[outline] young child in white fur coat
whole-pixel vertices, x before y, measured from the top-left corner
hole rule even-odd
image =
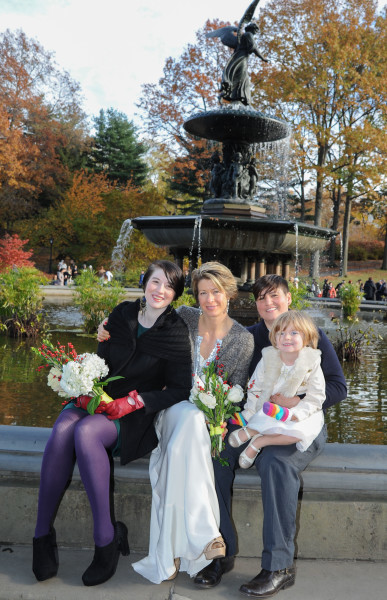
[[[262,349],[262,357],[249,382],[247,399],[244,410],[240,413],[245,426],[234,431],[229,437],[230,446],[237,447],[250,440],[249,444],[240,456],[239,463],[242,468],[249,468],[254,462],[258,454],[264,446],[295,444],[300,451],[305,451],[321,431],[324,421],[322,406],[325,399],[325,381],[321,367],[321,352],[317,349],[318,331],[312,320],[304,313],[297,311],[289,311],[279,316],[274,322],[270,331],[270,340],[273,346]]]

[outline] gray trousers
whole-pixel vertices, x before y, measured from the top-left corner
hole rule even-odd
[[[311,445],[305,452],[301,452],[296,448],[296,444],[284,446],[266,446],[256,459],[255,466],[261,479],[261,486],[263,509],[263,548],[261,564],[264,569],[274,571],[289,567],[293,564],[294,554],[294,539],[296,531],[296,518],[300,480],[299,475],[315,457],[321,453],[325,445],[327,434],[325,424],[320,433]],[[238,460],[240,454],[246,445],[236,448],[231,447],[226,440],[226,447],[221,456],[229,461],[229,466],[222,466],[219,461],[214,460],[215,481],[220,510],[220,530],[227,546],[227,556],[234,556],[237,552],[237,538],[231,515],[232,487],[235,475],[235,469],[239,467]],[[238,426],[228,425],[229,434]]]

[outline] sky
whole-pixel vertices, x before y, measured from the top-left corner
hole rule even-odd
[[[234,22],[239,21],[248,5],[250,0],[133,0],[0,0],[0,31],[22,29],[27,36],[38,40],[46,51],[54,51],[57,65],[70,73],[71,77],[80,83],[84,98],[83,108],[89,116],[97,115],[101,109],[111,107],[126,114],[130,120],[135,119],[136,108],[135,104],[141,100],[141,85],[145,83],[155,83],[162,77],[164,64],[168,56],[179,57],[187,44],[195,42],[195,32],[203,26],[208,18]],[[262,6],[267,0],[261,0]]]
[[[73,79],[80,83],[84,98],[83,108],[88,115],[97,116],[101,108],[111,107],[126,114],[130,120],[137,121],[135,104],[141,101],[141,85],[145,83],[156,83],[162,77],[164,64],[168,57],[178,58],[187,44],[195,42],[195,32],[202,28],[207,19],[218,18],[225,21],[236,22],[240,20],[251,0],[25,0],[0,0],[0,31],[22,29],[28,37],[37,39],[45,50],[54,52],[56,61],[60,68],[68,71]],[[257,15],[267,0],[261,0],[256,10]],[[380,8],[387,0],[379,0]]]

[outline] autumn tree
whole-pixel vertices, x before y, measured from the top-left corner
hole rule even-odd
[[[355,203],[361,216],[363,221],[371,221],[375,230],[380,232],[378,237],[383,240],[384,246],[383,258],[382,262],[381,269],[387,270],[387,188],[383,188],[382,190],[369,194],[366,198],[362,198]]]
[[[217,106],[217,94],[223,68],[230,54],[230,49],[226,49],[214,39],[206,39],[206,33],[228,24],[220,21],[206,21],[204,28],[196,33],[196,43],[187,45],[179,59],[168,58],[165,63],[162,77],[157,84],[145,84],[142,89],[142,96],[138,106],[143,115],[143,124],[150,136],[160,142],[164,142],[175,157],[180,155],[182,150],[188,151],[192,141],[183,128],[184,121],[191,115],[199,111],[208,110]]]
[[[98,117],[93,120],[96,132],[93,138],[88,164],[89,169],[97,173],[104,173],[110,180],[114,180],[123,186],[130,181],[137,186],[141,186],[146,180],[148,169],[144,157],[146,146],[138,140],[138,132],[133,123],[129,121],[125,114],[110,108],[106,111],[101,110]]]
[[[29,237],[34,246],[43,247],[48,246],[50,238],[54,239],[55,248],[57,253],[69,254],[79,259],[85,259],[89,250],[89,240],[95,221],[99,214],[105,212],[105,205],[103,201],[103,195],[109,192],[112,188],[105,175],[89,174],[84,171],[80,171],[73,174],[70,187],[49,207],[35,218],[27,220],[19,227],[23,234]]]
[[[314,224],[321,226],[324,188],[331,177],[342,182],[348,199],[347,212],[350,216],[350,200],[355,186],[359,194],[361,186],[371,179],[373,187],[381,182],[377,175],[385,148],[385,134],[383,119],[386,109],[385,23],[387,14],[378,17],[374,0],[329,0],[319,3],[309,0],[277,0],[269,3],[260,13],[261,35],[262,43],[267,46],[270,63],[265,72],[260,66],[253,78],[255,89],[254,101],[264,108],[271,108],[292,123],[296,138],[299,132],[309,141],[309,169],[314,172],[315,190]]]
[[[143,190],[130,183],[122,187],[108,180],[106,175],[80,171],[73,174],[71,186],[65,191],[62,197],[37,218],[26,221],[21,228],[23,234],[29,237],[34,246],[48,247],[50,238],[54,239],[55,253],[68,255],[79,261],[96,261],[100,264],[109,263],[122,224],[125,219],[143,215],[165,214],[165,202],[153,186]],[[137,233],[134,237],[136,241],[130,252],[133,258],[138,254],[142,261],[146,263],[146,252],[152,254],[150,244],[145,241],[139,242]]]
[[[33,253],[33,250],[26,250],[22,247],[29,243],[29,239],[23,240],[16,234],[12,235],[6,234],[4,238],[0,240],[0,272],[15,267],[17,268],[22,267],[34,267],[34,263],[30,259]]]
[[[69,75],[57,67],[52,53],[45,51],[37,40],[29,39],[21,30],[13,33],[8,30],[0,35],[0,160],[1,164],[0,187],[0,217],[7,227],[15,220],[31,214],[42,205],[49,205],[58,194],[58,188],[67,183],[69,167],[79,166],[86,137],[85,116],[81,108],[79,85],[71,79]]]

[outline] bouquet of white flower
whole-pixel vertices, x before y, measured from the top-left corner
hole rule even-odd
[[[111,377],[101,382],[100,379],[108,375],[108,368],[104,360],[94,353],[77,354],[73,345],[69,343],[67,354],[64,346],[58,343],[56,348],[47,340],[43,340],[42,346],[38,348],[31,347],[33,352],[46,360],[47,364],[40,366],[38,370],[51,366],[48,376],[47,384],[61,397],[70,399],[83,395],[87,395],[92,397],[87,406],[87,410],[90,414],[94,413],[101,400],[108,403],[113,400],[103,391],[103,387],[113,380],[120,379],[120,376]]]
[[[223,376],[222,365],[218,365],[216,359],[203,369],[203,378],[195,377],[193,386],[189,398],[204,414],[208,425],[211,442],[211,453],[214,458],[220,461],[222,465],[228,465],[227,461],[219,456],[224,448],[223,431],[226,426],[225,422],[237,412],[240,411],[240,407],[235,405],[243,399],[244,393],[240,385],[230,386],[227,382],[227,372]]]

